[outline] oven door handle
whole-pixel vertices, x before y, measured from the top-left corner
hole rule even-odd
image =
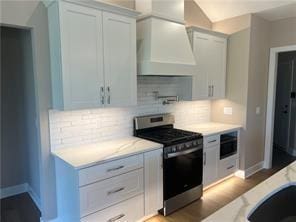
[[[183,155],[189,154],[196,151],[201,149],[201,147],[198,147],[194,148],[187,150],[174,153],[170,153],[166,155],[168,156],[164,159],[167,159]]]

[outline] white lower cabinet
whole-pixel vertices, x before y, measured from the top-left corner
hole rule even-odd
[[[219,151],[219,145],[217,146],[218,145],[204,149],[204,157],[203,176],[203,186],[205,187],[216,181],[218,177],[218,169]]]
[[[80,206],[81,216],[86,216],[86,215],[110,206],[114,204],[132,197],[139,194],[143,193],[144,190],[143,185],[143,169],[139,169],[134,171],[96,183],[91,184],[80,188]]]
[[[220,180],[222,180],[228,176],[236,172],[238,168],[239,147],[239,143],[238,141],[237,148],[237,154],[235,154],[224,159],[220,159],[220,134],[215,134],[217,135],[205,136],[204,139],[204,145],[203,168],[203,186],[204,188]],[[239,142],[239,138],[238,136],[238,140]]]
[[[233,173],[237,170],[238,166],[238,162],[237,155],[236,155],[220,160],[219,165],[219,173],[218,171],[219,178],[222,178],[227,176]]]
[[[163,153],[162,149],[155,150],[92,166],[78,170],[58,158],[55,159],[56,167],[58,217],[57,222],[115,222],[135,222],[156,214],[163,206],[163,171],[162,167]]]
[[[157,150],[149,152],[148,152],[144,154],[145,184],[145,214],[146,216],[155,214],[159,211],[158,210],[163,208],[163,171],[162,167],[163,155],[163,151],[161,150]]]
[[[82,218],[80,222],[118,222],[122,221],[129,222],[135,222],[144,215],[144,195],[139,195],[137,196],[120,203],[103,210]]]

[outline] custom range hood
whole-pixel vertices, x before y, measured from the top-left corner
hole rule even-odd
[[[188,76],[193,75],[196,71],[196,65],[194,56],[192,50],[184,23],[184,0],[136,0],[136,10],[143,14],[137,19],[137,52],[138,74],[141,75],[177,76]]]

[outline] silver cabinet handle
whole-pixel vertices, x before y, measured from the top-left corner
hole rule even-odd
[[[227,170],[231,169],[235,166],[234,165],[230,165],[232,166],[227,167]]]
[[[100,87],[100,94],[101,100],[101,104],[104,105],[105,97],[104,87]]]
[[[160,159],[161,157],[161,168],[163,168],[163,152],[161,152],[160,157],[161,155]]]
[[[107,97],[108,95],[107,99],[107,103],[110,104],[111,100],[110,90],[111,92],[110,87],[109,85],[107,88]]]
[[[216,139],[214,140],[208,141],[208,143],[212,143],[218,141]]]
[[[124,190],[125,188],[126,187],[123,187],[113,190],[107,192],[108,196],[109,195],[116,193],[117,193]]]
[[[208,89],[208,97],[211,97],[211,86],[209,84]]]
[[[107,169],[107,172],[110,172],[118,170],[124,168],[124,166],[123,165],[113,168]]]
[[[205,151],[203,155],[204,155],[203,165],[206,165],[206,152]]]
[[[114,217],[106,221],[109,222],[114,222],[124,217],[125,215],[126,214],[121,214],[119,215]]]
[[[212,85],[212,98],[214,95],[214,85]]]

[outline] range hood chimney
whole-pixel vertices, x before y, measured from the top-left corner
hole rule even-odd
[[[136,10],[141,12],[142,14],[137,21],[137,48],[138,70],[138,75],[149,75],[172,76],[189,76],[194,74],[197,70],[195,60],[189,40],[185,26],[184,17],[184,0],[136,0]]]

